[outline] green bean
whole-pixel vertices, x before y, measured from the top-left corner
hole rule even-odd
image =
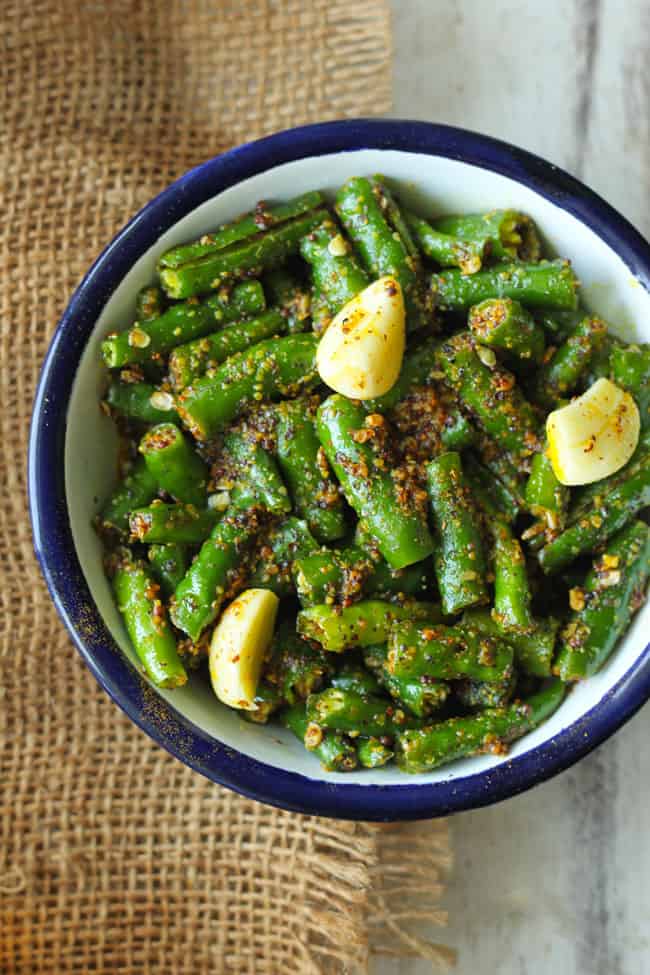
[[[154,385],[144,382],[128,382],[113,380],[108,387],[105,401],[113,412],[126,418],[148,424],[154,424],[169,421],[178,423],[178,417],[174,408],[173,398],[170,394],[158,389]]]
[[[520,303],[509,298],[489,298],[470,308],[468,323],[470,329],[481,344],[507,352],[515,359],[525,363],[539,364],[544,354],[545,342],[543,329],[537,325],[531,314]]]
[[[262,679],[258,685],[253,703],[255,707],[250,710],[243,710],[239,712],[242,718],[256,724],[266,724],[271,716],[279,710],[285,702],[279,689]]]
[[[531,595],[525,560],[520,544],[506,523],[491,522],[490,528],[493,541],[494,603],[492,614],[504,632],[530,633],[535,625],[530,612]]]
[[[433,227],[430,223],[409,211],[405,211],[404,217],[409,228],[421,250],[429,258],[444,267],[450,267],[457,266],[466,274],[474,273],[481,268],[485,255],[486,247],[484,243],[463,239],[455,235],[443,233]]]
[[[502,264],[467,275],[456,269],[447,270],[433,275],[431,279],[431,288],[438,309],[442,311],[463,311],[489,298],[510,298],[528,306],[552,309],[574,309],[577,304],[577,281],[568,261],[542,261],[536,264]]]
[[[303,240],[300,247],[301,254],[310,266],[314,287],[325,301],[332,315],[336,315],[350,300],[366,288],[370,282],[368,276],[361,268],[337,225],[331,218],[327,218],[321,225],[313,229]]]
[[[522,261],[537,262],[541,255],[541,242],[534,221],[525,214],[512,210],[495,210],[488,213],[441,217],[434,221],[435,229],[443,233],[469,241],[486,249],[490,255],[498,260],[518,259]]]
[[[159,543],[168,544],[173,543],[200,544],[207,538],[220,514],[214,509],[200,509],[191,504],[172,504],[156,499],[148,506],[134,509],[130,512],[129,521],[130,532],[133,540],[148,543]]]
[[[147,553],[151,572],[161,587],[161,591],[166,599],[171,596],[187,571],[188,565],[187,553],[184,545],[175,543],[167,543],[163,544],[153,544],[148,547]]]
[[[569,489],[560,483],[555,474],[545,449],[533,456],[530,473],[525,488],[525,497],[528,509],[534,516],[541,519],[548,532],[555,534],[564,527],[569,497]]]
[[[561,634],[559,652],[553,669],[564,681],[575,681],[591,676],[600,669],[627,628],[633,615],[643,602],[650,569],[650,531],[644,522],[635,521],[610,540],[604,553],[595,561],[582,586],[571,591],[572,614]]]
[[[306,712],[308,720],[327,730],[374,737],[392,736],[401,728],[413,726],[415,719],[408,716],[387,699],[340,688],[330,687],[319,693],[310,695],[307,700]]]
[[[158,587],[141,562],[135,561],[128,550],[122,549],[117,553],[114,566],[113,585],[119,611],[122,615],[131,642],[148,677],[157,687],[174,688],[186,683],[187,675],[177,651],[176,642],[168,622],[164,605],[158,597]]]
[[[469,610],[463,614],[462,625],[471,627],[497,639],[502,638],[512,646],[517,669],[526,674],[537,677],[548,677],[550,673],[557,633],[560,625],[559,620],[550,617],[535,621],[535,628],[528,633],[509,632],[505,634],[497,621],[493,619],[488,610]]]
[[[569,508],[567,523],[571,526],[585,516],[591,513],[594,507],[600,507],[603,499],[607,497],[613,489],[646,464],[650,455],[650,430],[642,428],[637,446],[632,456],[625,466],[608,477],[601,480],[572,491],[572,502]]]
[[[317,191],[310,191],[285,203],[270,205],[264,201],[260,201],[253,212],[245,214],[237,219],[221,225],[216,231],[204,235],[197,241],[175,247],[164,253],[159,260],[159,267],[175,269],[186,263],[205,257],[248,239],[317,208],[324,202],[322,194]]]
[[[172,351],[169,358],[169,374],[173,389],[177,392],[183,389],[209,370],[214,369],[233,355],[243,352],[265,339],[280,336],[287,330],[287,321],[277,310],[270,310],[258,317],[249,320],[230,324],[219,331],[194,340],[179,346]]]
[[[181,299],[207,293],[234,279],[262,273],[283,263],[298,250],[300,239],[325,218],[327,210],[319,208],[291,220],[286,221],[267,231],[203,257],[182,264],[175,268],[162,268],[159,272],[161,285],[170,298]]]
[[[177,408],[185,424],[198,440],[208,440],[220,431],[247,408],[265,398],[272,399],[293,395],[316,381],[316,349],[319,341],[315,335],[299,334],[280,338],[269,339],[258,343],[250,349],[232,356],[216,369],[196,380],[179,394]]]
[[[580,322],[562,345],[557,349],[552,357],[540,369],[535,378],[535,398],[546,407],[553,407],[568,394],[573,392],[587,369],[594,353],[602,344],[607,333],[607,325],[598,317],[587,317]]]
[[[319,735],[308,737],[310,744],[309,750],[313,752],[319,760],[326,771],[350,771],[357,767],[357,757],[356,750],[341,734],[326,732]],[[295,736],[305,743],[306,738],[310,724],[306,716],[306,707],[302,701],[280,713],[280,720]]]
[[[331,323],[333,317],[330,311],[324,295],[317,288],[312,288],[311,306],[312,330],[319,336],[325,332]]]
[[[326,651],[338,652],[355,647],[365,647],[385,642],[392,624],[397,620],[412,619],[425,619],[434,621],[439,618],[439,608],[432,604],[411,602],[400,605],[380,600],[366,600],[344,608],[319,605],[302,610],[297,616],[297,629],[300,634],[321,644]]]
[[[230,491],[231,501],[241,509],[258,506],[275,515],[286,514],[291,511],[291,504],[288,493],[273,456],[246,433],[232,432],[225,437],[222,457],[223,471],[216,487]]]
[[[384,743],[377,738],[372,737],[357,740],[357,755],[359,763],[362,767],[369,768],[375,768],[385,766],[394,756],[394,752]]]
[[[569,311],[556,310],[550,311],[542,309],[537,311],[536,319],[546,331],[547,337],[553,343],[564,341],[573,332],[575,328],[587,315],[585,309],[579,306]]]
[[[372,668],[378,679],[394,700],[416,717],[424,718],[439,710],[448,698],[452,686],[448,683],[425,675],[415,678],[397,677],[389,671],[387,663],[388,648],[384,645],[369,647],[364,650],[364,662],[367,667]]]
[[[519,512],[519,507],[508,490],[503,485],[491,472],[468,453],[463,459],[463,469],[473,497],[479,509],[483,510],[484,518],[498,518],[509,523],[513,523]]]
[[[507,506],[508,510],[516,510],[520,512],[526,509],[525,494],[525,472],[520,472],[511,454],[503,452],[498,442],[487,436],[481,435],[474,446],[481,463],[487,470],[494,480],[495,488],[502,497],[501,503]]]
[[[370,179],[374,194],[389,224],[402,241],[409,256],[416,262],[418,268],[421,261],[420,249],[404,212],[393,192],[388,186],[384,176],[377,174]]]
[[[120,367],[130,363],[156,361],[176,347],[214,331],[217,324],[224,324],[263,311],[265,306],[264,294],[259,281],[246,281],[231,289],[226,289],[203,303],[193,300],[170,306],[159,317],[137,322],[128,330],[118,333],[110,333],[102,343],[101,349],[105,364],[110,368]]]
[[[208,472],[205,464],[192,448],[177,426],[171,423],[163,423],[151,428],[140,441],[139,449],[150,472],[156,480],[159,487],[179,501],[201,507],[206,504]]]
[[[330,677],[331,686],[344,691],[353,691],[359,694],[380,696],[382,692],[381,685],[375,676],[363,666],[359,660],[351,658],[352,654],[346,654],[343,658],[341,665]]]
[[[163,313],[165,302],[165,297],[162,289],[155,285],[142,288],[137,294],[136,299],[135,319],[138,321],[144,321],[158,317]]]
[[[407,314],[407,327],[416,328],[424,324],[431,317],[432,307],[418,280],[419,264],[409,252],[398,232],[389,223],[382,209],[382,194],[380,186],[363,177],[352,177],[337,193],[336,209],[343,225],[357,249],[365,268],[373,279],[386,275],[393,275],[400,283],[404,296]]]
[[[311,296],[309,288],[285,266],[269,270],[263,277],[263,286],[270,304],[276,308],[285,320],[287,331],[291,334],[304,331],[309,323],[311,304]]]
[[[431,461],[427,468],[427,487],[435,523],[434,542],[434,566],[444,615],[453,615],[472,605],[488,601],[486,578],[487,566],[483,547],[478,513],[473,501],[469,486],[463,474],[460,455],[454,452],[448,452]]]
[[[501,708],[506,706],[512,698],[517,682],[515,671],[509,676],[497,682],[465,680],[456,683],[454,689],[457,699],[464,708],[472,711],[477,710],[481,711],[488,708]]]
[[[580,555],[593,552],[633,519],[637,513],[650,504],[650,455],[633,467],[627,477],[614,486],[607,495],[595,499],[592,508],[545,546],[539,554],[539,561],[544,573],[549,574],[557,572]]]
[[[427,772],[441,765],[469,755],[490,752],[501,756],[505,750],[504,746],[527,733],[548,718],[561,705],[565,692],[565,686],[560,680],[551,682],[525,701],[516,701],[505,708],[487,709],[474,716],[449,719],[445,722],[420,729],[408,730],[399,733],[396,740],[396,758],[398,766],[404,771],[411,773]]]
[[[614,347],[611,352],[610,362],[612,379],[615,383],[632,394],[639,409],[642,428],[650,427],[650,344],[636,345],[631,345]]]
[[[170,615],[174,624],[194,640],[198,639],[204,629],[215,620],[221,607],[227,599],[235,595],[245,582],[248,560],[247,555],[264,522],[262,514],[256,509],[241,511],[229,510],[215,526],[177,588],[171,601]]]
[[[282,402],[277,408],[277,457],[279,466],[288,484],[296,512],[306,520],[314,536],[323,543],[339,539],[346,533],[346,520],[341,496],[330,472],[318,438],[315,423],[315,410],[313,402],[305,398]]]
[[[295,620],[285,621],[279,625],[273,639],[270,660],[264,673],[265,681],[277,688],[284,702],[291,704],[304,699],[319,688],[331,671],[330,659],[318,644],[300,637],[295,631]]]
[[[337,394],[328,398],[319,408],[317,423],[318,434],[328,460],[341,484],[346,498],[359,517],[365,521],[376,540],[382,555],[393,569],[399,569],[424,559],[431,553],[433,546],[424,515],[410,499],[409,493],[396,478],[395,471],[389,472],[379,449],[374,449],[373,442],[376,435],[371,421],[369,426],[363,407]],[[359,442],[367,435],[367,442]]]
[[[365,594],[386,596],[393,595],[414,596],[427,589],[428,577],[425,563],[419,563],[393,572],[378,552],[373,554],[355,545],[338,550],[322,549],[297,560],[293,566],[297,591],[303,607],[323,603],[347,605]]]
[[[130,512],[136,508],[149,504],[156,494],[158,489],[157,479],[151,474],[143,458],[138,457],[111,496],[98,516],[98,526],[100,530],[116,532],[120,534],[128,532]]]
[[[537,430],[538,422],[532,407],[525,399],[517,386],[512,374],[501,368],[490,368],[482,362],[477,354],[470,336],[466,332],[455,336],[440,347],[439,362],[450,384],[471,413],[475,416],[488,435],[494,438],[503,449],[510,452],[516,462],[522,465],[540,446]]]
[[[453,627],[427,621],[417,622],[403,618],[392,626],[388,639],[387,667],[390,673],[401,678],[415,678],[428,677],[443,680],[468,678],[485,681],[496,681],[510,676],[513,662],[513,648],[502,639],[495,638],[472,624]]]
[[[394,408],[401,400],[405,399],[414,386],[426,383],[430,380],[431,376],[437,369],[436,358],[440,343],[439,339],[429,338],[420,345],[412,349],[407,349],[397,381],[391,389],[380,397],[371,400],[365,401],[364,405],[372,412],[384,413]]]
[[[291,516],[282,521],[269,532],[262,543],[257,561],[254,565],[248,581],[250,587],[269,589],[281,598],[294,594],[293,567],[295,560],[306,557],[318,548],[317,542],[313,537],[306,522]]]

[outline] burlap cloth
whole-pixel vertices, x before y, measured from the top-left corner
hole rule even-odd
[[[229,972],[263,975],[365,970],[371,948],[421,953],[442,964],[449,954],[407,933],[418,914],[445,923],[437,904],[449,857],[445,823],[383,829],[290,815],[239,797],[194,774],[138,731],[101,691],[73,648],[49,601],[33,556],[26,504],[25,458],[29,416],[38,369],[56,321],[85,269],[112,235],[139,207],[183,171],[223,149],[264,133],[311,120],[383,112],[390,106],[390,33],[387,4],[379,0],[241,0],[3,0],[0,65],[2,218],[0,222],[0,356],[2,465],[0,618],[1,714],[0,970],[4,973],[156,972],[172,975]]]

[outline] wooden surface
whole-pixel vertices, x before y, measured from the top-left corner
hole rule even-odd
[[[515,142],[578,174],[649,236],[650,230],[650,0],[393,0],[395,46],[394,115],[458,124]],[[446,904],[452,919],[445,939],[459,949],[458,975],[648,975],[650,968],[650,712],[648,706],[616,736],[568,772],[522,796],[485,810],[458,815],[451,821],[457,864]],[[376,965],[377,975],[424,975],[432,970],[427,963],[385,961]]]

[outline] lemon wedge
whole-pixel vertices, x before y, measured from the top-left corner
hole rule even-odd
[[[393,276],[384,276],[373,283],[348,302],[333,319],[319,344],[317,352],[317,368],[322,379],[331,389],[351,399],[364,400],[383,395],[394,385],[400,372],[405,346],[405,309],[401,286]]]
[[[209,668],[212,687],[219,700],[231,707],[246,710],[255,710],[255,696],[265,655],[271,642],[279,603],[278,597],[270,591],[261,589],[248,589],[239,595],[224,611],[212,635],[209,653]]]
[[[556,476],[562,484],[572,486],[590,484],[613,474],[627,463],[637,446],[640,428],[639,410],[632,396],[610,381],[603,378],[598,380],[583,394],[565,406],[549,414],[546,424],[548,446],[547,453]]]

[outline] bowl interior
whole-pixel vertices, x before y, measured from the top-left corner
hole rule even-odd
[[[102,547],[90,523],[116,483],[118,442],[112,422],[102,414],[98,404],[105,384],[105,372],[100,364],[99,345],[106,332],[127,327],[132,320],[136,291],[154,278],[156,258],[172,245],[197,237],[249,208],[259,199],[284,199],[314,187],[334,191],[348,176],[380,172],[399,181],[406,200],[426,213],[479,212],[502,207],[518,208],[532,215],[551,249],[571,259],[581,281],[586,304],[609,320],[621,338],[650,340],[650,296],[613,250],[595,233],[566,211],[513,179],[452,159],[392,150],[359,150],[303,159],[272,168],[234,186],[195,209],[160,237],[157,243],[140,258],[113,293],[96,324],[75,377],[69,407],[65,447],[65,486],[74,542],[85,578],[101,615],[125,655],[136,662],[102,568]],[[224,744],[272,766],[302,774],[307,778],[365,785],[383,785],[439,782],[479,774],[538,746],[583,717],[628,670],[644,649],[650,624],[650,605],[646,605],[606,666],[598,675],[573,690],[555,716],[515,745],[507,759],[488,756],[467,759],[428,774],[408,778],[393,768],[342,774],[324,772],[314,758],[288,732],[274,726],[251,725],[218,703],[206,681],[195,675],[184,689],[157,693],[201,730]]]

